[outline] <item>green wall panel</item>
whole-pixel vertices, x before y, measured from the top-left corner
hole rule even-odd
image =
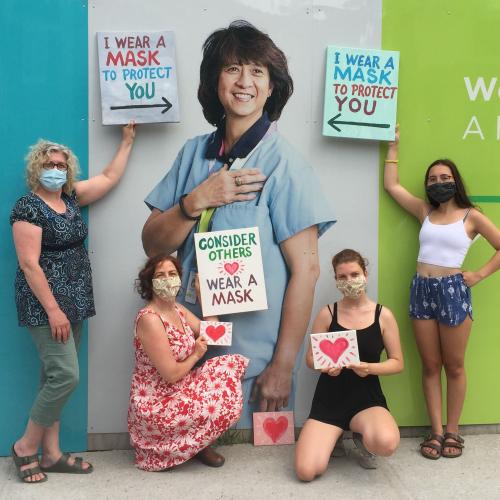
[[[500,42],[500,3],[494,0],[475,2],[468,0],[383,0],[383,49],[400,51],[400,73],[398,107],[398,120],[401,126],[400,160],[399,164],[401,183],[417,196],[424,196],[423,179],[426,167],[436,158],[447,157],[455,161],[464,177],[468,190],[487,216],[500,226],[500,169],[498,163],[499,133],[497,129],[499,92],[492,79],[500,76],[497,53]],[[418,248],[419,223],[401,209],[383,190],[382,173],[385,145],[381,146],[381,173],[379,217],[379,300],[394,311],[400,327],[406,366],[403,374],[385,379],[383,383],[390,405],[400,425],[427,425],[428,421],[420,382],[421,368],[407,311],[410,280],[415,271]],[[500,349],[500,337],[498,333],[500,272],[473,287],[474,322],[466,358],[468,390],[461,423],[466,424],[500,423],[500,384],[494,370]],[[472,246],[463,269],[476,270],[492,256],[493,250],[483,239]],[[464,79],[468,77],[474,90],[479,78],[483,78],[486,93],[492,87],[490,99],[480,91],[474,101],[469,94]],[[473,116],[478,120],[472,130],[478,131],[478,124],[482,133],[464,135]]]

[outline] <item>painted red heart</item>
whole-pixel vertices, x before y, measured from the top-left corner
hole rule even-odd
[[[226,332],[225,326],[224,325],[212,326],[214,325],[209,325],[206,329],[205,331],[208,336],[214,341],[216,341],[220,339]]]
[[[267,417],[263,422],[263,427],[264,431],[271,439],[275,444],[287,429],[289,424],[287,418],[282,416],[277,419],[271,417]]]
[[[319,344],[320,350],[333,360],[334,363],[336,363],[340,357],[349,347],[349,343],[347,339],[343,337],[341,337],[332,342],[329,340],[322,340]]]
[[[225,263],[224,265],[224,269],[231,275],[235,274],[238,270],[239,268],[239,264],[236,262],[232,262],[234,263]]]

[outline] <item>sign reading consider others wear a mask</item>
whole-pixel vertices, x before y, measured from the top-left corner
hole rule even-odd
[[[194,234],[199,278],[202,310],[204,316],[245,312],[267,309],[267,301],[258,227],[240,229],[199,233]]]

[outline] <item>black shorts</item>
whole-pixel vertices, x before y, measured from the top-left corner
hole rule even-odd
[[[371,402],[354,409],[348,409],[344,410],[338,407],[334,412],[328,412],[321,411],[321,409],[317,407],[311,409],[311,412],[308,418],[341,428],[346,431],[350,430],[350,423],[353,417],[362,411],[374,407],[382,407],[388,410],[386,401]]]

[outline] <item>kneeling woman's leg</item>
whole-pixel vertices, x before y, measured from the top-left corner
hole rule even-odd
[[[359,412],[351,419],[350,426],[351,430],[362,435],[365,448],[373,454],[381,456],[389,456],[393,454],[399,445],[400,435],[398,427],[394,419],[388,410],[383,407],[378,406],[366,409]]]
[[[312,419],[308,419],[305,423],[303,427],[296,445],[295,456],[295,470],[298,478],[303,481],[311,481],[326,471],[331,454],[337,441],[344,431],[341,428]]]

